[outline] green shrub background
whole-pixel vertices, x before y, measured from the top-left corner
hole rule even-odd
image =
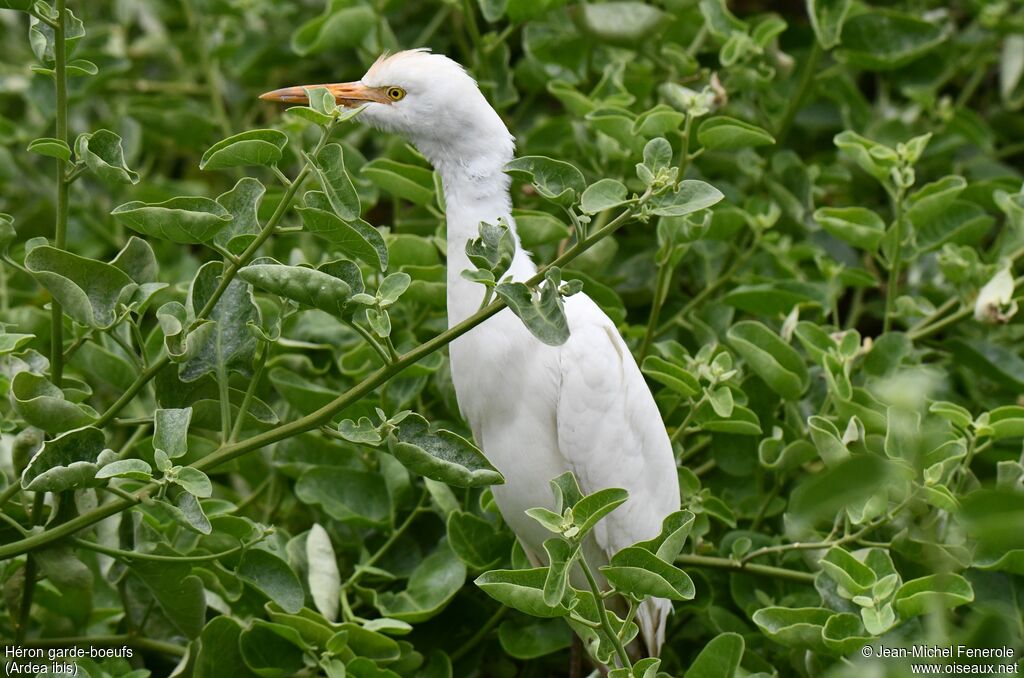
[[[132,647],[133,657],[78,662],[86,675],[550,676],[569,672],[569,609],[543,601],[545,577],[508,572],[528,567],[486,489],[496,479],[458,415],[445,352],[443,204],[438,177],[405,141],[344,120],[324,101],[290,114],[255,97],[282,85],[356,80],[381,51],[428,46],[465,64],[517,139],[517,154],[562,160],[553,179],[535,157],[514,172],[513,196],[520,235],[539,263],[559,261],[564,293],[581,284],[619,326],[649,378],[681,465],[681,553],[629,580],[645,596],[660,579],[679,593],[660,666],[637,664],[631,676],[864,675],[869,666],[896,676],[901,663],[861,659],[865,643],[1005,646],[1024,651],[1024,333],[1017,310],[1024,241],[1024,9],[1016,2],[693,1],[568,3],[558,0],[371,1],[169,0],[68,1],[64,20],[44,1],[0,0],[0,391],[0,406],[0,640],[28,647]],[[599,656],[614,661],[588,594],[568,591],[576,625]],[[437,448],[460,455],[461,463],[435,469]],[[60,56],[53,26],[62,24],[67,53]],[[263,129],[215,149],[224,137]],[[328,279],[330,294],[310,293]]]

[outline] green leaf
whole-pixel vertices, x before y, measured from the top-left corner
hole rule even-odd
[[[206,603],[202,580],[193,573],[190,564],[179,562],[159,562],[139,559],[131,562],[129,568],[133,574],[139,577],[152,594],[160,608],[175,627],[188,638],[195,638],[201,634],[205,620]],[[165,546],[160,546],[155,553],[159,555],[181,556]]]
[[[486,570],[497,565],[509,555],[512,540],[507,533],[498,531],[491,523],[484,519],[467,512],[456,510],[448,514],[447,525],[448,542],[455,553],[467,566],[477,570]]]
[[[392,273],[383,279],[378,287],[377,293],[381,306],[387,307],[395,303],[409,287],[412,281],[411,277],[406,273],[401,272],[397,273]]]
[[[859,14],[847,20],[844,25],[842,47],[838,53],[839,59],[854,66],[871,70],[886,70],[900,67],[924,55],[944,42],[949,31],[938,22],[931,22],[911,15],[889,10],[875,10]]]
[[[665,14],[662,10],[642,2],[626,0],[614,0],[610,2],[595,4],[585,4],[580,6],[583,29],[599,40],[612,44],[630,45],[642,40],[650,39],[664,22]]]
[[[547,574],[547,567],[522,570],[493,570],[480,575],[475,581],[476,585],[497,601],[516,610],[535,617],[548,618],[566,616],[569,611],[562,602],[554,606],[547,605],[544,600],[544,585]]]
[[[33,15],[29,17],[29,43],[37,59],[47,65],[52,65],[55,59],[56,47],[55,49],[56,40],[53,28]],[[66,56],[71,56],[77,44],[85,34],[83,22],[73,14],[70,9],[66,9],[64,19],[64,49]],[[53,18],[57,17],[57,12],[46,6],[45,14]]]
[[[450,431],[443,429],[432,431],[427,420],[415,413],[410,413],[397,427],[388,438],[388,450],[408,469],[425,477],[459,487],[477,487],[504,483],[504,478],[488,461],[481,451],[469,441]]]
[[[27,423],[52,434],[59,433],[84,426],[93,422],[99,415],[86,405],[68,401],[64,392],[44,377],[28,371],[17,373],[9,386],[15,412]]]
[[[543,156],[524,156],[515,159],[506,164],[505,171],[516,179],[531,182],[541,196],[564,206],[569,206],[575,203],[585,190],[585,180],[581,172],[571,164]]]
[[[286,266],[275,262],[251,264],[239,270],[238,277],[260,289],[324,311],[332,315],[342,315],[352,293],[352,289],[348,282],[323,271],[301,266]]]
[[[274,166],[282,159],[282,151],[289,139],[283,132],[272,129],[256,129],[231,136],[216,143],[203,154],[199,166],[203,170],[209,170],[248,166]]]
[[[822,638],[826,647],[833,653],[839,655],[849,655],[859,650],[871,641],[871,635],[865,629],[860,617],[854,614],[846,613],[840,613],[829,618],[822,629]]]
[[[146,461],[139,459],[124,459],[115,461],[104,466],[95,474],[95,479],[120,478],[128,478],[146,481],[152,479],[152,468]]]
[[[242,626],[230,616],[217,615],[206,624],[199,637],[193,670],[193,678],[219,678],[225,675],[239,676],[237,678],[251,678],[254,674],[247,669],[239,646],[239,639],[242,632]]]
[[[308,564],[307,583],[315,606],[329,621],[337,619],[341,582],[336,556],[327,531],[318,523],[314,523],[310,529],[306,539],[306,560]]]
[[[192,382],[210,373],[227,375],[232,372],[244,375],[251,375],[251,367],[259,342],[249,326],[260,324],[260,313],[253,297],[252,288],[243,280],[231,279],[207,317],[213,327],[206,328],[201,341],[194,342],[189,359],[179,364],[179,378],[185,382]],[[213,297],[219,287],[224,266],[221,262],[211,261],[201,267],[190,285],[187,302],[193,318]]]
[[[192,407],[180,409],[157,409],[154,414],[154,422],[153,445],[154,449],[162,450],[172,459],[185,455],[188,450],[187,434],[192,415]]]
[[[888,182],[890,171],[896,167],[898,161],[898,157],[894,150],[851,131],[846,130],[836,135],[833,140],[835,145],[858,164],[865,171],[881,182]]]
[[[138,201],[123,204],[114,209],[111,213],[119,222],[132,229],[147,236],[171,241],[180,244],[199,244],[210,240],[233,219],[231,214],[217,202],[204,197],[175,197],[160,203],[149,204]]]
[[[663,561],[671,563],[678,557],[693,526],[695,518],[694,514],[688,510],[682,510],[671,513],[663,519],[661,531],[658,536],[653,539],[636,543],[635,546],[649,551],[657,556]]]
[[[892,603],[902,619],[929,613],[941,609],[949,609],[972,602],[975,598],[973,589],[969,582],[961,576],[953,573],[940,573],[919,578],[906,582],[897,590]]]
[[[283,678],[293,675],[304,667],[302,640],[295,630],[283,625],[270,623],[260,619],[255,619],[250,626],[240,634],[238,646],[245,664],[251,671],[264,678]]]
[[[327,514],[336,520],[369,526],[381,526],[389,520],[391,513],[391,503],[384,477],[377,473],[332,467],[316,467],[302,473],[295,486],[295,494],[302,503],[320,505]]]
[[[360,174],[382,190],[398,198],[407,200],[418,205],[428,205],[434,201],[434,189],[433,174],[429,169],[401,163],[385,158],[378,158],[363,165]]]
[[[212,483],[205,473],[197,469],[187,466],[179,469],[174,478],[173,482],[181,487],[194,496],[200,498],[206,498],[212,496]]]
[[[886,483],[893,471],[889,463],[878,455],[856,455],[819,474],[814,475],[796,487],[791,494],[789,516],[800,525],[807,525],[826,518],[831,520],[839,509],[847,505],[865,500]]]
[[[822,48],[828,50],[840,44],[843,27],[851,6],[851,0],[807,0],[807,12],[816,37],[819,44]]]
[[[358,218],[350,222],[344,221],[331,211],[332,207],[324,194],[317,191],[306,192],[304,199],[307,206],[296,208],[302,218],[304,229],[328,241],[333,247],[350,256],[355,257],[383,270],[388,267],[388,252],[383,237],[377,229]]]
[[[70,161],[71,150],[67,142],[60,139],[52,138],[38,138],[29,143],[26,150],[40,155],[59,159],[65,162]]]
[[[31,460],[22,473],[21,478],[21,485],[23,489],[35,492],[60,492],[88,484],[98,472],[97,459],[105,447],[105,438],[102,431],[93,427],[83,427],[62,434],[53,439],[44,442],[42,448]]]
[[[133,185],[139,183],[139,175],[128,167],[125,160],[121,136],[107,129],[101,129],[91,133],[83,133],[76,139],[75,146],[76,154],[79,159],[84,161],[89,168],[100,180],[112,185],[119,184],[128,184]]]
[[[669,190],[653,196],[648,203],[651,209],[651,214],[658,216],[683,216],[710,207],[723,199],[724,195],[716,188],[702,181],[696,180],[685,180],[680,182],[677,190]]]
[[[987,422],[983,425],[986,434],[997,440],[1008,438],[1018,438],[1024,436],[1024,407],[1016,405],[1008,405],[993,409],[988,414]],[[979,429],[979,435],[983,434]]]
[[[752,321],[742,321],[732,326],[727,333],[728,342],[744,359],[750,368],[756,373],[777,393],[788,400],[798,400],[809,385],[809,376],[803,361],[793,348],[784,342],[773,332],[761,323]]]
[[[646,549],[634,546],[621,550],[612,557],[610,565],[600,567],[601,571],[617,591],[625,592],[640,598],[651,596],[676,600],[691,600],[696,595],[693,583],[686,573]]]
[[[25,266],[41,285],[45,287],[61,305],[66,313],[80,324],[99,329],[109,328],[116,322],[120,305],[128,303],[137,286],[129,276],[117,267],[73,254],[64,250],[46,246],[40,246],[30,250],[25,259]]]
[[[696,396],[701,390],[698,380],[681,366],[656,356],[648,356],[643,361],[641,369],[644,375],[666,386],[685,397]]]
[[[924,228],[931,219],[941,217],[944,210],[953,204],[967,186],[967,182],[962,176],[951,175],[927,184],[910,194],[907,199],[906,215],[917,228]]]
[[[184,491],[179,493],[174,504],[164,503],[163,507],[168,510],[177,521],[187,528],[208,536],[212,531],[212,525],[197,497],[189,492]]]
[[[822,568],[831,578],[851,595],[864,595],[870,592],[876,581],[876,576],[873,570],[842,548],[834,545],[820,562]]]
[[[547,555],[548,566],[543,588],[543,599],[545,604],[551,607],[557,606],[565,596],[568,585],[569,571],[580,554],[580,544],[572,544],[559,537],[545,540],[543,547]]]
[[[822,651],[824,647],[821,637],[823,627],[834,612],[825,608],[815,607],[796,608],[776,607],[768,607],[758,610],[753,614],[752,619],[765,635],[774,641],[791,648],[818,651]]]
[[[465,252],[471,263],[476,266],[478,270],[490,273],[490,281],[498,281],[503,277],[511,264],[515,254],[515,236],[503,219],[499,219],[497,225],[482,221],[479,225],[479,237],[466,241]]]
[[[744,148],[775,144],[775,139],[764,129],[746,122],[725,116],[716,116],[703,121],[697,129],[697,139],[707,150],[716,150],[731,151]]]
[[[75,59],[67,63],[67,72],[69,77],[91,76],[98,74],[99,70],[97,65],[93,62],[86,59]]]
[[[322,52],[339,52],[344,49],[355,47],[364,41],[378,23],[377,15],[371,7],[360,5],[348,6],[344,3],[327,3],[324,13],[300,26],[291,36],[291,48],[298,56],[306,56]]]
[[[604,488],[584,497],[573,505],[573,522],[579,529],[578,538],[585,536],[601,519],[626,501],[629,497],[628,492],[620,488]]]
[[[301,585],[293,570],[284,560],[265,550],[255,548],[246,551],[239,564],[236,574],[238,578],[254,587],[276,603],[286,612],[293,614],[298,613],[303,607],[304,593]]]
[[[550,267],[545,274],[545,279],[539,286],[539,292],[528,287],[522,282],[505,282],[496,286],[495,292],[523,322],[534,336],[547,345],[557,346],[565,343],[569,337],[568,323],[565,317],[563,300],[559,288],[561,284],[561,271],[556,267]]]
[[[915,217],[916,237],[918,249],[923,252],[933,251],[950,242],[960,244],[974,244],[988,232],[996,221],[986,211],[974,203],[962,200],[954,200],[945,206],[935,214],[923,219],[919,216]]]
[[[242,177],[231,190],[220,195],[215,200],[232,215],[232,220],[214,236],[214,243],[236,255],[241,254],[252,242],[259,233],[261,229],[258,217],[258,211],[266,190],[262,183],[252,177]]]
[[[620,206],[628,202],[628,191],[625,185],[614,179],[606,178],[598,181],[591,185],[582,193],[580,207],[582,212],[586,214],[596,214],[605,210]]]
[[[716,636],[708,642],[700,652],[685,674],[685,678],[716,678],[731,677],[736,674],[745,649],[745,644],[742,636],[732,632],[725,632]]]
[[[33,334],[5,333],[0,333],[0,355],[6,355],[19,350],[37,336]]]
[[[875,212],[866,208],[856,207],[846,207],[844,208],[820,208],[814,212],[814,219],[823,227],[825,231],[849,244],[869,252],[875,252],[885,233],[885,224]]]
[[[808,418],[808,428],[812,439],[819,455],[828,467],[832,467],[849,458],[850,454],[845,443],[843,442],[841,434],[832,422],[822,417],[816,415]]]
[[[572,636],[570,628],[559,619],[542,620],[529,619],[524,623],[510,620],[502,623],[498,630],[499,641],[503,650],[513,658],[528,660],[548,655],[571,646]]]
[[[443,541],[432,554],[419,563],[410,576],[405,590],[396,593],[388,592],[373,592],[374,605],[380,612],[388,617],[414,624],[423,622],[434,617],[442,611],[463,585],[466,575],[466,567],[447,544]]]
[[[345,221],[352,221],[359,218],[361,211],[359,198],[354,186],[345,166],[343,149],[339,144],[331,143],[323,147],[317,155],[313,164],[320,184],[335,214]]]

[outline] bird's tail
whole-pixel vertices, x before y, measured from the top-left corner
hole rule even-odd
[[[670,601],[660,598],[649,598],[642,602],[637,612],[637,619],[642,637],[649,657],[658,657],[664,641],[668,616],[672,610]]]

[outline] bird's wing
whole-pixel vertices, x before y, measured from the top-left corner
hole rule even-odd
[[[581,293],[566,299],[566,314],[570,328],[570,337],[560,350],[560,383],[556,414],[559,450],[577,476],[582,490],[586,493],[609,487],[621,487],[629,492],[630,498],[600,522],[593,531],[594,540],[607,557],[625,547],[656,536],[666,515],[679,509],[680,499],[675,460],[663,422],[652,395],[636,363],[612,322],[589,297]],[[668,601],[656,601],[640,610],[638,617],[649,647],[658,648],[664,629],[664,617],[669,608]]]

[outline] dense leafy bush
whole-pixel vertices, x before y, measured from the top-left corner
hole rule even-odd
[[[813,675],[868,671],[861,647],[918,643],[1022,647],[1024,596],[1024,354],[1015,288],[1024,245],[1024,194],[1018,160],[1024,149],[1024,9],[1014,2],[908,0],[876,6],[843,0],[771,3],[680,0],[574,3],[552,0],[274,2],[270,0],[123,0],[107,3],[0,0],[0,249],[0,384],[3,388],[0,505],[0,639],[22,648],[131,648],[131,655],[79,660],[87,675],[158,675],[541,676],[568,673],[573,630],[600,662],[627,664],[634,605],[604,609],[604,587],[637,601],[651,594],[676,600],[661,661],[644,660],[613,675]],[[570,475],[552,479],[556,502],[531,514],[552,531],[549,568],[532,569],[498,514],[488,487],[502,479],[472,442],[455,403],[444,346],[508,304],[548,343],[565,341],[559,298],[583,287],[619,326],[652,385],[679,459],[682,501],[658,538],[620,552],[587,591],[565,581],[586,531],[625,498],[612,488],[585,497]],[[373,133],[315,89],[309,105],[282,113],[255,95],[286,84],[354,80],[381,51],[425,45],[465,63],[517,138],[519,159],[512,164],[518,231],[539,262],[554,262],[529,285],[501,283],[508,241],[499,225],[485,226],[471,250],[475,279],[495,288],[492,303],[451,331],[445,321],[443,196],[428,163],[401,139]]]

